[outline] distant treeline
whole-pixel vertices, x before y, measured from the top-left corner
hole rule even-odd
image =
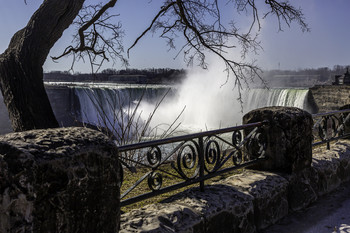
[[[336,65],[332,68],[324,67],[318,68],[314,68],[294,70],[267,70],[262,73],[262,77],[267,81],[270,86],[274,86],[303,87],[310,87],[316,85],[328,85],[332,84],[335,75],[341,75],[345,73],[348,66],[344,65]]]
[[[178,83],[182,81],[186,75],[186,71],[183,69],[157,68],[151,68],[149,69],[125,69],[121,70],[111,69],[105,69],[99,73],[93,74],[86,74],[78,73],[72,74],[66,71],[54,71],[44,74],[44,81],[76,82],[109,82],[124,83],[147,84],[171,84]]]
[[[345,73],[348,66],[336,65],[331,69],[327,67],[315,68],[302,69],[294,70],[270,70],[264,71],[263,76],[266,77],[272,77],[276,75],[315,75],[319,76],[320,80],[325,81],[326,81],[330,79],[335,75],[339,75]]]
[[[158,68],[150,68],[148,69],[124,69],[120,70],[112,69],[106,69],[96,74],[86,74],[78,73],[72,74],[66,71],[54,71],[44,74],[44,81],[84,82],[107,82],[124,83],[147,84],[171,84],[180,83],[186,76],[186,70],[182,69]],[[348,66],[336,65],[332,68],[325,67],[294,70],[265,70],[261,75],[267,82],[270,87],[308,87],[318,85],[331,84],[334,80],[334,76],[344,74]],[[255,83],[259,86],[261,84]]]

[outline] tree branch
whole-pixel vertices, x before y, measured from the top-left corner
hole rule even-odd
[[[122,25],[108,22],[118,15],[108,15],[107,10],[114,7],[117,1],[118,0],[110,0],[107,4],[89,5],[84,7],[80,13],[75,23],[79,28],[77,33],[74,37],[75,46],[71,45],[67,47],[61,55],[53,57],[51,57],[54,61],[71,54],[80,54],[77,56],[73,55],[73,64],[76,60],[83,59],[84,53],[88,55],[92,68],[92,72],[94,72],[94,67],[100,68],[104,61],[109,61],[111,57],[114,60],[119,58],[124,64],[127,64],[127,60],[122,56],[123,48],[121,41],[123,32],[121,30],[121,26]],[[108,39],[104,34],[107,28],[110,36]],[[100,59],[100,61],[96,60]]]
[[[131,49],[135,46],[141,38],[145,36],[152,28],[154,24],[159,18],[160,16],[168,11],[168,9],[174,5],[175,5],[175,2],[170,2],[169,4],[161,8],[161,9],[157,14],[152,20],[152,21],[147,29],[142,32],[140,36],[137,37],[133,44],[129,47],[127,51],[128,56],[129,58],[129,53]]]

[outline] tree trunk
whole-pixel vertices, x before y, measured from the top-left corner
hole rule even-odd
[[[61,37],[64,30],[71,24],[81,8],[85,0],[45,0],[40,7],[33,15],[26,27],[16,33],[12,38],[8,48],[4,53],[0,55],[0,86],[4,99],[5,105],[7,106],[14,131],[22,131],[31,129],[48,128],[58,127],[58,123],[54,115],[45,90],[43,82],[43,71],[42,67],[48,55],[50,50],[57,40]]]
[[[43,73],[42,68],[28,65],[17,59],[15,55],[9,54],[0,60],[0,66],[1,88],[4,98],[5,105],[7,106],[12,124],[12,128],[16,131],[21,131],[38,128],[49,128],[58,127],[58,125],[49,102],[43,83]]]

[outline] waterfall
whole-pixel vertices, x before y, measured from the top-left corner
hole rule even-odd
[[[95,87],[74,87],[74,92],[79,102],[77,118],[80,122],[109,128],[115,134],[117,132],[122,134],[126,133],[131,135],[138,127],[141,128],[144,123],[139,116],[141,112],[137,109],[139,102],[156,102],[165,95],[173,95],[171,92],[167,94],[169,87],[167,86],[140,86],[138,85],[116,86]]]
[[[207,123],[210,129],[221,127],[226,127],[239,124],[244,113],[254,109],[269,106],[292,106],[308,110],[308,89],[256,89],[246,90],[243,94],[243,112],[239,111],[240,107],[229,107],[231,103],[235,100],[233,91],[224,94],[211,95],[207,97],[215,100],[206,99],[204,106],[211,114],[199,114],[202,101],[198,103],[199,94],[192,91],[185,91],[186,95],[190,96],[189,101],[195,103],[195,107],[184,101],[181,92],[175,93],[174,89],[170,96],[175,98],[168,98],[168,100],[162,103],[154,116],[150,125],[152,129],[161,125],[165,126],[170,125],[180,111],[183,106],[187,106],[192,109],[185,109],[184,115],[179,118],[184,131],[201,130],[201,125],[195,125],[199,121]],[[75,94],[79,100],[79,109],[78,119],[82,122],[100,126],[108,127],[114,131],[122,131],[129,121],[134,123],[133,127],[139,127],[146,122],[149,115],[151,114],[155,104],[164,94],[169,87],[158,87],[146,88],[138,86],[120,87],[122,88],[104,87],[103,88],[93,87],[75,88]],[[214,121],[220,122],[221,126],[216,126],[210,123]],[[142,99],[141,106],[136,104]],[[144,123],[139,122],[135,123],[134,120],[140,120]],[[135,113],[135,106],[139,107]],[[141,112],[145,115],[140,117]],[[164,129],[158,128],[159,132]],[[211,106],[213,102],[216,106]],[[192,120],[197,118],[197,122]]]
[[[186,108],[183,114],[192,115],[179,118],[180,125],[188,129],[193,130],[209,129],[224,127],[241,124],[242,115],[247,112],[254,109],[267,106],[294,106],[313,113],[317,112],[317,106],[310,97],[308,89],[290,89],[286,88],[274,89],[253,89],[244,91],[243,98],[244,104],[242,113],[238,102],[236,101],[237,97],[232,89],[224,90],[220,87],[219,91],[214,92],[215,89],[208,85],[204,85],[207,89],[199,91],[195,89],[200,83],[200,81],[195,81],[192,86],[187,83],[186,89],[181,92],[178,88],[172,88],[166,99],[173,99],[171,100],[163,101],[154,117],[153,125],[168,124],[174,120],[186,105]],[[57,120],[65,126],[73,125],[72,120],[63,119],[64,117],[96,125],[101,125],[101,122],[108,122],[110,127],[119,127],[115,119],[116,117],[124,122],[127,120],[134,106],[143,95],[140,111],[143,111],[147,117],[149,113],[154,107],[154,103],[158,101],[170,87],[159,85],[123,85],[107,84],[103,86],[99,85],[93,85],[81,83],[80,87],[76,85],[62,83],[57,89],[51,87],[48,93]],[[11,131],[11,128],[6,107],[2,104],[0,107],[0,117],[1,121],[0,128],[0,133],[6,133]],[[148,111],[144,110],[144,105],[150,105]],[[69,93],[73,93],[72,98],[68,97]],[[208,110],[202,112],[202,108]],[[216,125],[218,121],[222,125]],[[61,91],[67,89],[72,91]],[[185,99],[183,95],[188,95]],[[197,126],[193,125],[197,122]],[[2,97],[0,94],[0,101]]]
[[[297,107],[305,110],[310,112],[310,107],[307,99],[309,90],[307,89],[289,89],[285,88],[273,89],[260,89],[252,89],[247,91],[245,95],[244,108],[245,112],[255,109],[263,107],[272,106],[282,106]]]

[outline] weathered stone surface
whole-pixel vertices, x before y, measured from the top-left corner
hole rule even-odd
[[[331,150],[315,150],[313,154],[313,160],[311,168],[305,169],[303,171],[299,171],[290,175],[283,175],[289,181],[288,192],[288,200],[290,209],[294,211],[302,209],[306,207],[316,200],[321,196],[334,190],[343,182],[350,180],[350,146],[349,141],[345,140],[337,142],[331,146]]]
[[[61,129],[38,130],[10,134],[0,137],[0,232],[117,232],[119,225],[119,166],[116,147],[102,134],[96,131],[83,128],[59,128]]]
[[[190,232],[192,225],[200,221],[201,217],[199,213],[197,213],[189,206],[181,205],[173,203],[169,203],[167,204],[153,204],[143,208],[134,210],[121,216],[121,228],[120,232],[185,232]]]
[[[337,110],[342,106],[350,104],[350,100],[349,96],[350,90],[350,86],[346,85],[318,85],[320,86],[315,86],[309,89],[313,97],[315,102],[319,109],[319,112],[327,112]]]
[[[299,210],[306,207],[316,200],[319,196],[332,191],[344,181],[350,180],[350,143],[347,139],[331,145],[331,151],[315,151],[312,166],[292,174],[283,173],[279,174],[251,170],[247,170],[242,173],[230,177],[205,188],[205,192],[201,193],[198,189],[191,189],[170,198],[165,201],[123,214],[121,218],[121,232],[255,232],[265,228],[287,215],[289,210]]]
[[[298,171],[311,166],[312,156],[312,148],[311,144],[313,136],[312,135],[312,130],[313,122],[311,114],[303,110],[292,107],[268,107],[254,110],[246,114],[243,118],[243,123],[245,124],[267,120],[270,123],[265,128],[267,139],[267,146],[266,153],[269,158],[268,161],[261,163],[253,168],[255,169],[271,171],[292,172]]]
[[[140,209],[130,211],[121,216],[121,228],[120,232],[211,232],[232,232],[236,233],[251,232],[255,232],[255,228],[253,214],[252,196],[238,191],[236,188],[220,184],[205,186],[205,192],[200,192],[198,188],[193,188],[172,197],[166,200],[162,203],[153,204]]]
[[[299,171],[290,175],[285,175],[285,177],[288,181],[288,201],[290,210],[295,211],[305,208],[313,202],[316,201],[318,197],[316,184],[318,181],[318,173],[313,169],[309,168],[302,171]]]
[[[123,214],[121,218],[121,232],[255,232],[272,224],[284,217],[288,214],[288,208],[287,191],[288,183],[286,179],[278,175],[272,173],[251,171],[248,170],[241,174],[232,176],[213,185],[206,186],[205,192],[201,192],[197,189],[191,189],[166,200],[162,203],[155,204]]]
[[[247,170],[241,174],[235,175],[228,178],[219,182],[219,183],[231,186],[236,188],[244,193],[248,194],[253,196],[254,212],[255,224],[258,229],[262,229],[273,224],[284,217],[288,214],[288,208],[287,191],[288,183],[286,179],[274,173],[254,171]]]
[[[314,153],[312,167],[318,175],[318,179],[315,181],[315,185],[318,196],[320,196],[330,192],[337,188],[341,182],[348,181],[350,178],[350,149],[348,140],[343,140],[331,145],[331,150],[323,150],[318,153]]]
[[[151,205],[123,214],[121,218],[121,232],[256,232],[267,227],[287,215],[290,210],[295,211],[306,207],[316,200],[319,196],[332,191],[344,181],[350,180],[350,142],[346,139],[331,145],[331,151],[315,151],[312,166],[291,174],[282,173],[278,174],[260,171],[246,170],[242,173],[230,177],[205,188],[205,192],[201,193],[198,189],[191,189],[170,198],[163,202]]]

